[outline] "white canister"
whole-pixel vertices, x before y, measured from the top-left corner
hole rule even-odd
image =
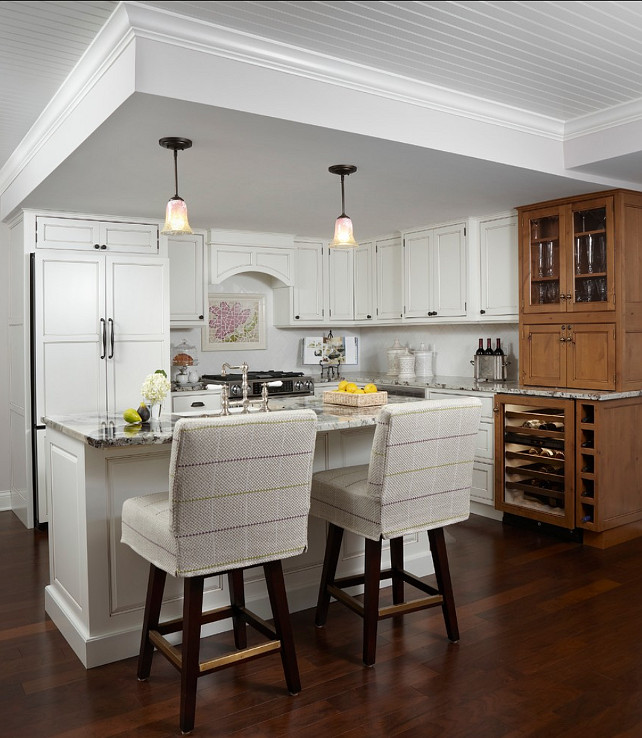
[[[404,354],[408,351],[400,344],[398,337],[394,342],[393,346],[387,349],[387,355],[388,367],[387,376],[396,376],[399,372],[399,364],[398,360],[399,356]]]
[[[398,356],[399,372],[398,376],[399,380],[405,381],[414,378],[415,374],[415,355],[409,352],[407,352]]]
[[[421,376],[429,377],[433,375],[433,351],[427,350],[426,351],[424,343],[421,343],[419,349],[415,351],[415,374]]]

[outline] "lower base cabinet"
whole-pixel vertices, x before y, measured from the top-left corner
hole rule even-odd
[[[642,471],[638,462],[642,454],[642,436],[636,431],[642,423],[642,398],[606,400],[563,399],[497,394],[495,398],[496,419],[495,438],[495,506],[499,510],[526,518],[570,529],[582,529],[584,543],[600,547],[607,547],[642,534]]]

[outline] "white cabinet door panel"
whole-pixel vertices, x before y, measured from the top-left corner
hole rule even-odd
[[[466,281],[466,264],[465,229],[463,224],[434,229],[434,249],[432,289],[433,293],[432,310],[436,313],[436,317],[451,317],[464,316],[466,312],[466,300],[467,296]]]
[[[72,413],[91,413],[99,415],[106,411],[106,391],[105,387],[106,369],[106,362],[100,359],[100,347],[97,342],[80,342],[67,341],[56,343],[44,343],[38,367],[40,376],[37,386],[38,401],[37,406],[37,423],[45,415],[62,415]]]
[[[480,222],[480,297],[482,314],[489,316],[518,316],[518,236],[517,215],[500,218]]]
[[[298,321],[323,321],[324,313],[323,242],[313,243],[295,242],[295,282],[293,300],[294,319]]]
[[[114,350],[114,358],[107,362],[107,380],[110,411],[119,414],[129,407],[137,407],[141,399],[141,385],[146,376],[158,369],[167,369],[169,349],[166,341],[161,339],[157,340],[148,339],[146,340],[116,340]],[[171,412],[171,401],[168,395],[163,412]]]
[[[377,291],[377,320],[399,320],[402,315],[403,304],[402,281],[402,243],[400,237],[393,237],[376,241],[376,269]]]
[[[329,291],[329,318],[331,322],[344,321],[352,321],[354,316],[353,292],[354,288],[353,275],[353,249],[329,249],[328,259]]]
[[[114,320],[114,329],[116,340],[137,337],[162,336],[166,328],[165,314],[168,309],[169,289],[166,263],[162,261],[137,261],[121,257],[107,261],[107,297],[106,316]]]
[[[354,316],[356,320],[372,320],[375,313],[373,296],[374,292],[374,244],[370,242],[364,242],[359,245],[354,254]]]
[[[404,270],[405,280],[404,313],[405,317],[426,317],[432,308],[430,302],[431,293],[430,282],[433,268],[432,263],[432,230],[410,234],[404,238]]]
[[[204,304],[205,286],[204,238],[203,234],[194,233],[190,235],[170,236],[167,240],[170,265],[170,297],[171,323],[175,325],[204,325],[205,302]]]

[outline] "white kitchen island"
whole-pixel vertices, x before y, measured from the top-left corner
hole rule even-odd
[[[147,583],[148,563],[120,542],[122,503],[129,497],[166,490],[174,422],[170,416],[162,417],[155,426],[127,428],[119,417],[76,416],[46,417],[46,477],[51,515],[49,525],[50,581],[45,593],[45,610],[87,668],[137,655]],[[376,418],[379,408],[351,408],[323,404],[321,398],[312,396],[270,400],[271,409],[313,408],[318,415],[318,431],[314,465],[314,471],[368,462]],[[325,543],[325,522],[310,517],[308,552],[283,562],[291,612],[315,606]],[[420,577],[432,571],[426,534],[408,536],[405,549],[408,569]],[[268,618],[270,611],[261,567],[246,574],[246,600],[257,613]],[[363,540],[346,533],[340,565],[341,574],[355,573],[363,567]],[[226,576],[214,576],[207,580],[204,607],[209,609],[229,603]],[[163,617],[177,617],[181,615],[182,583],[168,576]],[[230,625],[225,621],[209,626],[209,634],[226,628]],[[418,398],[389,396],[389,402],[413,402]]]

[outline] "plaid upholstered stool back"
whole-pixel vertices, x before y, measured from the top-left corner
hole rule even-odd
[[[316,415],[311,411],[285,411],[276,413],[231,416],[206,420],[184,419],[176,424],[170,468],[170,529],[176,541],[176,575],[188,576],[248,566],[301,554],[307,548],[307,526],[312,463],[316,431]]]

